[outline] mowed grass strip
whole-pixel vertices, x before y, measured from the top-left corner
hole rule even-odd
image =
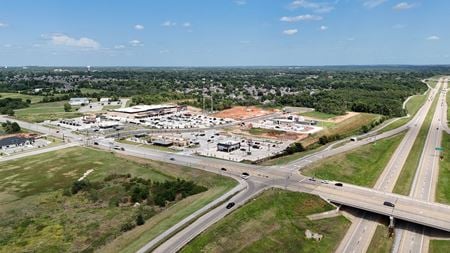
[[[385,225],[378,225],[376,229],[375,233],[368,248],[367,253],[390,253],[393,245],[393,237],[389,237],[388,231],[388,227]]]
[[[443,133],[442,146],[445,150],[440,153],[443,157],[439,164],[439,175],[437,184],[436,201],[442,203],[446,204],[450,204],[450,151],[449,153],[450,147],[450,134],[446,134],[445,132]]]
[[[432,253],[448,253],[450,248],[450,240],[431,240],[430,243],[429,252]]]
[[[59,101],[57,102],[43,103],[33,104],[29,107],[23,109],[15,110],[15,117],[22,120],[30,122],[42,122],[46,120],[55,120],[63,118],[72,118],[81,116],[82,114],[77,112],[74,107],[71,112],[64,112],[64,104],[68,101]]]
[[[37,103],[43,100],[43,96],[35,95],[30,95],[18,93],[0,93],[0,99],[7,98],[20,98],[24,101],[28,100],[29,98],[32,104]]]
[[[314,134],[303,140],[300,142],[306,147],[317,142],[320,137],[324,135],[330,136],[338,134],[343,137],[345,137],[361,133],[361,129],[363,126],[371,124],[372,122],[381,118],[381,115],[365,113],[360,113],[330,127],[326,128],[318,133]]]
[[[311,112],[300,113],[301,116],[304,116],[318,119],[325,120],[338,116],[334,114],[325,113],[316,111],[309,111]]]
[[[0,232],[1,252],[31,251],[36,252],[81,252],[87,247],[97,249],[106,243],[103,252],[133,252],[146,242],[166,229],[189,215],[232,188],[237,184],[234,180],[210,173],[186,167],[113,154],[113,153],[84,148],[71,148],[29,157],[20,160],[2,163],[0,167]],[[136,209],[132,207],[110,206],[106,203],[100,206],[88,201],[80,195],[64,196],[62,189],[66,189],[89,169],[95,169],[87,178],[92,182],[101,181],[109,174],[130,174],[134,177],[138,177],[160,182],[179,178],[193,181],[208,188],[205,192],[188,197],[177,202],[148,219],[145,224],[125,233],[120,231],[120,226],[129,219],[134,219]]]
[[[332,135],[339,134],[342,136],[350,136],[359,133],[362,126],[367,125],[382,116],[374,114],[361,113],[339,123],[332,123],[328,124],[328,127],[324,130],[305,139],[301,142],[305,148],[306,147],[311,144],[317,142],[320,136],[327,135]],[[304,152],[294,153],[294,154],[281,157],[265,161],[260,164],[266,166],[277,165],[283,165],[303,157],[310,154],[318,151],[324,148],[322,145],[321,147],[308,150]],[[326,126],[321,123],[320,126]]]
[[[188,245],[180,251],[184,253],[211,252],[296,252],[334,252],[349,226],[350,222],[341,216],[327,219],[312,221],[306,218],[307,215],[330,210],[334,208],[318,197],[304,193],[290,192],[277,189],[269,189],[252,201],[241,207],[212,226],[188,244]],[[305,229],[324,235],[323,239],[319,242],[305,238]]]
[[[447,124],[449,123],[450,119],[450,92],[447,92],[446,96],[447,108]]]
[[[372,187],[376,182],[398,146],[402,140],[405,134],[403,133],[392,137],[380,140],[374,143],[368,144],[351,151],[324,159],[309,166],[302,170],[302,173],[309,176],[314,176],[322,179],[333,180],[350,183],[362,186]]]
[[[406,104],[406,107],[407,113],[411,116],[407,118],[403,118],[399,119],[392,123],[388,126],[384,128],[383,128],[381,132],[385,132],[402,126],[409,122],[417,113],[418,111],[424,104],[427,99],[427,94],[423,95],[416,95],[411,98]]]
[[[411,150],[403,167],[398,180],[393,190],[394,193],[405,195],[409,195],[416,171],[419,164],[420,158],[423,151],[426,139],[432,120],[433,116],[435,112],[438,100],[436,95],[431,107],[426,116]]]

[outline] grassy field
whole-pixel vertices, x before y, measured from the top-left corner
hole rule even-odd
[[[333,123],[329,124],[324,130],[319,133],[312,135],[301,141],[304,147],[308,147],[310,145],[317,142],[320,136],[325,135],[332,135],[339,134],[344,137],[345,136],[350,136],[358,133],[363,125],[368,125],[373,121],[378,119],[382,116],[373,114],[362,113],[337,124]],[[288,163],[312,153],[318,151],[324,147],[322,146],[318,148],[311,149],[307,151],[281,157],[265,161],[260,165],[282,165]]]
[[[429,252],[432,253],[448,253],[450,248],[450,240],[430,240],[430,245]]]
[[[105,91],[101,89],[87,88],[80,88],[81,93],[87,95],[91,95],[95,93],[100,93]]]
[[[450,118],[450,92],[447,92],[446,98],[447,106],[448,104],[447,111],[447,121],[449,124]]]
[[[261,135],[266,134],[279,135],[287,133],[284,131],[270,129],[258,128],[252,128],[248,130],[249,133],[253,135]]]
[[[438,96],[436,97],[429,112],[427,113],[426,117],[417,137],[409,154],[400,174],[399,178],[402,178],[396,184],[394,188],[393,192],[404,195],[408,195],[410,191],[419,162],[425,143],[428,132],[434,113],[436,109],[437,100]]]
[[[313,153],[324,149],[325,147],[326,146],[322,146],[316,149],[313,149],[302,152],[298,152],[293,154],[284,156],[277,158],[264,161],[258,165],[268,166],[277,165],[283,165],[301,158]]]
[[[316,111],[313,111],[309,112],[301,113],[299,114],[303,116],[315,118],[321,120],[326,120],[337,116],[338,115],[330,114]]]
[[[297,252],[334,252],[349,226],[350,222],[341,216],[333,218],[315,221],[311,221],[305,217],[310,214],[326,211],[333,208],[318,197],[302,193],[289,192],[276,189],[271,189],[264,192],[258,197],[219,221],[188,244],[181,252],[185,253],[210,252]],[[319,242],[305,238],[305,229],[324,235],[323,239]]]
[[[378,225],[374,235],[370,244],[368,248],[367,253],[390,253],[393,245],[393,237],[389,237],[388,233],[388,229],[387,226],[383,225]]]
[[[85,250],[97,249],[109,242],[114,245],[110,251],[105,247],[105,252],[116,252],[127,249],[132,244],[138,246],[168,226],[177,222],[230,189],[236,184],[234,180],[225,178],[209,173],[184,167],[128,157],[122,157],[106,152],[82,148],[71,148],[29,157],[16,161],[2,163],[0,170],[0,252],[79,252]],[[92,182],[101,182],[104,177],[113,173],[129,173],[133,176],[160,182],[177,178],[193,181],[208,188],[208,191],[185,198],[164,209],[156,211],[156,215],[148,219],[145,224],[123,234],[120,230],[120,225],[134,217],[136,210],[131,206],[112,206],[105,203],[92,202],[79,195],[66,196],[62,192],[89,169],[95,169],[87,178]]]
[[[24,101],[26,101],[26,99],[30,99],[31,103],[37,103],[43,100],[43,96],[31,95],[22,94],[18,93],[0,93],[0,99],[5,98],[20,98]]]
[[[441,203],[450,204],[450,157],[449,153],[450,147],[450,135],[445,133],[444,132],[442,142],[442,147],[445,149],[442,153],[444,159],[440,161],[439,168],[440,169],[439,174],[436,192],[436,201]]]
[[[410,116],[410,117],[397,120],[382,130],[382,132],[385,132],[402,126],[410,121],[416,114],[421,107],[425,102],[427,99],[427,94],[425,95],[417,95],[412,97],[406,104],[406,108],[407,112]]]
[[[64,104],[68,101],[60,101],[58,102],[43,103],[33,104],[27,108],[15,110],[15,114],[16,118],[30,122],[42,122],[46,120],[56,120],[62,118],[69,118],[78,117],[83,114],[76,112],[74,106],[71,112],[64,112]]]
[[[371,187],[373,186],[383,170],[397,147],[405,135],[401,134],[396,136],[378,141],[372,144],[368,144],[352,151],[321,160],[305,168],[302,173],[309,176],[314,176],[325,179],[346,182],[358,185]]]
[[[119,140],[118,142],[126,144],[128,144],[143,147],[156,150],[167,152],[177,152],[173,149],[171,149],[167,147],[153,145],[151,144],[145,144],[137,143],[132,141],[126,140]]]
[[[376,120],[382,117],[380,115],[364,113],[359,114],[354,116],[341,122],[336,124],[333,126],[326,128],[322,131],[307,138],[302,140],[302,144],[306,147],[312,143],[316,143],[320,136],[326,135],[329,136],[338,134],[344,137],[354,135],[360,133],[361,126],[367,125]]]

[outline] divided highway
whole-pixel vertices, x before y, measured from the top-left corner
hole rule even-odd
[[[441,122],[447,120],[441,117],[447,113],[442,111],[447,108],[442,105],[446,103],[446,94],[442,92],[436,94],[438,100],[435,111],[428,132],[424,148],[421,156],[412,187],[410,192],[410,196],[416,199],[428,201],[434,201],[435,197],[437,181],[439,173],[439,152],[435,149],[441,146],[443,131]],[[429,239],[425,234],[425,228],[410,224],[406,224],[406,227],[397,229],[400,238],[400,245],[394,248],[395,252],[428,252],[429,244]],[[437,90],[440,86],[442,82],[444,91],[447,87],[448,79],[440,79],[439,83],[436,86]]]
[[[178,224],[180,231],[174,235],[168,232],[169,240],[163,242],[166,238],[161,237],[156,241],[149,242],[140,252],[144,252],[159,244],[155,252],[176,252],[197,235],[239,206],[242,205],[262,190],[269,187],[276,187],[318,195],[333,202],[419,224],[440,229],[446,231],[450,231],[450,206],[429,202],[434,199],[430,192],[434,193],[431,182],[427,183],[422,180],[415,182],[419,193],[406,196],[389,193],[393,188],[422,123],[432,103],[428,101],[409,123],[399,128],[354,142],[351,142],[336,148],[323,150],[283,166],[273,166],[267,167],[237,163],[210,158],[172,153],[168,153],[132,145],[117,143],[110,139],[98,138],[94,140],[100,144],[94,147],[109,150],[115,145],[120,145],[126,149],[122,151],[113,150],[122,154],[189,166],[195,168],[238,178],[243,172],[248,172],[251,176],[246,182],[240,181],[240,186],[228,194],[235,194],[230,201],[236,202],[236,207],[229,209],[225,208],[226,202],[219,205],[200,217],[194,217],[189,221],[185,220],[184,229]],[[401,133],[408,130],[405,137],[373,189],[346,184],[338,187],[331,182],[312,181],[298,173],[299,169],[318,160],[352,150],[366,144]],[[351,227],[351,232],[340,248],[340,252],[364,252],[367,248],[374,231],[375,223],[362,220]],[[10,120],[18,122],[22,127],[61,138],[62,134],[73,143],[94,143],[88,140],[83,136],[66,131],[61,132],[41,125],[24,122],[0,116],[0,121]],[[439,132],[442,136],[442,120],[443,110],[437,110],[432,124],[434,128],[433,135],[428,137],[426,151],[440,144]],[[420,172],[420,175],[435,181],[437,170],[435,153],[428,152],[421,162],[425,168],[432,164],[433,169]],[[396,204],[394,208],[382,204],[386,199]],[[436,127],[435,117],[441,118]],[[226,167],[226,173],[220,169]]]
[[[405,136],[399,145],[377,181],[374,187],[376,189],[387,192],[392,192],[399,177],[403,167],[423,124],[426,117],[431,108],[432,104],[433,98],[438,92],[440,83],[436,88],[429,89],[427,100],[411,121],[410,126]],[[352,224],[338,248],[336,252],[366,252],[376,231],[378,224],[374,219],[374,215],[367,213],[363,213],[361,217],[356,217],[352,220]]]

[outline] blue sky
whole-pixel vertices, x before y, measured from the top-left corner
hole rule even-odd
[[[0,65],[17,66],[25,65],[108,66],[252,66],[275,65],[335,65],[358,64],[450,64],[450,0],[398,0],[201,0],[4,0],[0,0]]]

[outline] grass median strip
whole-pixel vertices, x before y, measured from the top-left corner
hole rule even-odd
[[[393,237],[389,237],[388,230],[388,229],[386,225],[378,225],[376,229],[375,233],[370,244],[368,248],[367,253],[386,253],[391,252],[392,247],[393,243]]]
[[[429,252],[432,253],[448,253],[450,248],[450,240],[432,240],[430,241],[430,245]]]
[[[311,221],[305,216],[315,213],[319,213],[333,209],[333,207],[318,197],[304,193],[290,192],[277,189],[268,189],[250,202],[233,212],[198,236],[180,251],[185,253],[192,252],[334,252],[349,226],[350,222],[341,216],[321,220]],[[324,236],[320,242],[306,238],[305,233],[307,229]]]
[[[450,158],[449,154],[450,144],[450,134],[443,133],[442,146],[444,149],[441,154],[444,158],[440,161],[439,168],[439,175],[438,179],[436,197],[436,201],[442,203],[446,204],[450,204]]]
[[[429,131],[433,116],[435,112],[438,100],[436,95],[431,107],[431,108],[428,112],[422,125],[416,139],[410,152],[400,174],[399,179],[394,187],[393,192],[398,194],[407,195],[410,193],[411,187],[414,180],[415,173],[419,164],[420,158],[423,151],[428,132]]]
[[[348,152],[324,159],[305,168],[302,173],[309,176],[313,176],[324,179],[340,181],[354,184],[362,186],[373,186],[387,164],[392,155],[402,140],[405,134],[403,133],[392,137],[380,140],[374,143],[365,145],[354,150]]]

